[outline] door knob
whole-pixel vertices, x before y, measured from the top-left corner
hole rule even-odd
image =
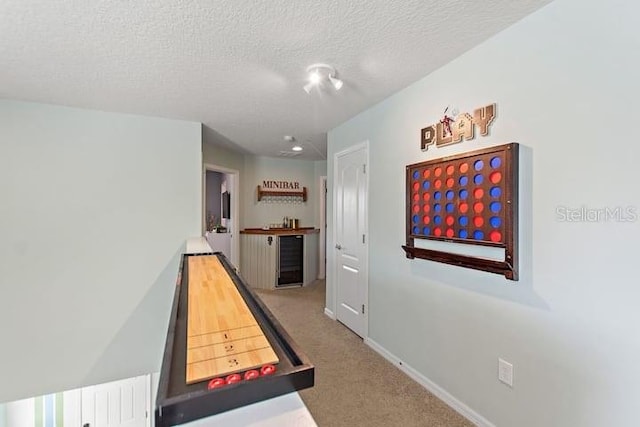
[[[337,250],[341,250],[342,248],[343,247],[339,244],[336,244],[335,247]]]

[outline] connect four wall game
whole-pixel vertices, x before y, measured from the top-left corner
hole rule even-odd
[[[517,262],[518,200],[518,143],[503,145],[406,166],[406,244],[403,248],[408,258],[421,258],[505,275],[507,279],[518,280]],[[415,244],[418,239],[442,241],[450,244],[477,245],[504,248],[504,259],[496,259],[447,251],[447,245],[438,245],[437,249]]]

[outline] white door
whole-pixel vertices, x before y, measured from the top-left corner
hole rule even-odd
[[[142,376],[119,381],[82,388],[82,427],[147,427],[147,417],[148,413],[147,402],[147,390],[149,389],[148,376]]]
[[[368,147],[366,143],[335,155],[335,250],[336,318],[357,334],[364,337],[366,333],[367,321],[366,304],[368,280],[366,232],[367,228],[367,204],[368,188],[366,179],[368,156]]]

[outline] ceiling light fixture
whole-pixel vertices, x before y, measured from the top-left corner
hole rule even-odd
[[[318,63],[319,64],[314,64],[307,67],[307,72],[309,73],[308,82],[303,88],[309,95],[313,87],[321,87],[324,82],[328,80],[336,91],[340,90],[342,87],[344,82],[340,79],[336,77],[336,70],[331,66],[326,64]]]
[[[329,79],[336,91],[340,90],[341,89],[343,85],[343,81],[342,80],[337,78],[330,75],[329,74]]]
[[[289,135],[285,135],[284,138],[285,141],[289,143],[292,143],[296,141],[296,138],[293,136]],[[296,144],[291,147],[292,152],[293,151],[298,152],[303,151],[303,147],[298,144]]]

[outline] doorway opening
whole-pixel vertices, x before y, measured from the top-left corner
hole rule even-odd
[[[239,171],[211,164],[205,164],[203,174],[203,195],[202,232],[214,252],[222,252],[238,272],[240,263],[239,254],[239,204],[240,192]]]

